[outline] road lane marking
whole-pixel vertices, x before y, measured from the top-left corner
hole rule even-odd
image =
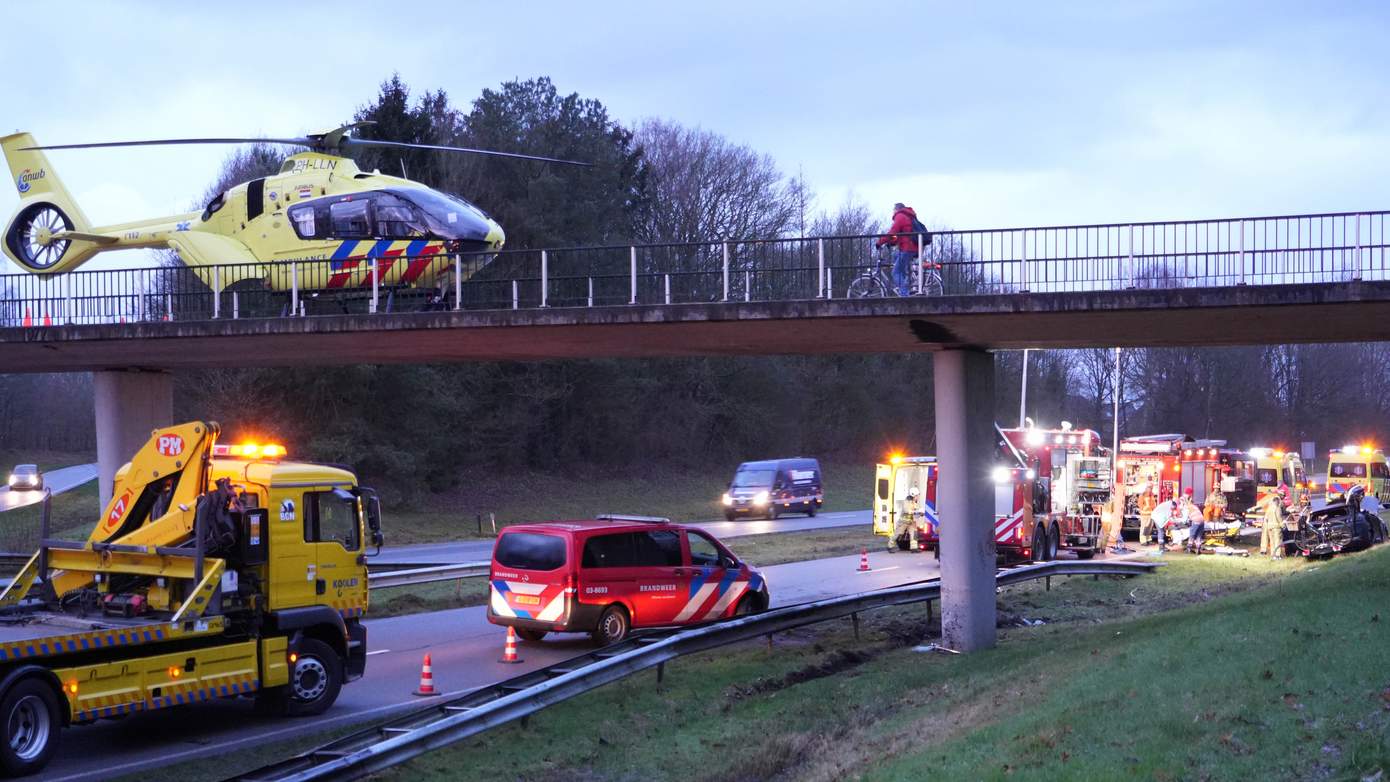
[[[370,656],[382,654],[387,653],[391,651],[390,649],[381,649],[367,652],[365,656]]]
[[[871,570],[861,571],[854,571],[859,574],[874,573],[879,573],[899,569],[899,566],[889,566],[891,567],[873,568]]]

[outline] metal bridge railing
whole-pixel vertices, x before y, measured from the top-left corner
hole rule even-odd
[[[872,236],[823,237],[569,248],[444,255],[323,258],[194,267],[178,265],[40,275],[0,275],[0,327],[285,317],[439,310],[482,310],[777,301],[845,297],[854,279],[877,266]],[[1321,284],[1390,279],[1386,211],[1188,221],[943,231],[918,253],[920,260],[939,265],[944,295],[988,295],[1277,284]]]

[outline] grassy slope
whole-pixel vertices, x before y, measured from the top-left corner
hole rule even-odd
[[[525,731],[516,725],[421,759],[384,776],[391,779],[453,779],[465,768],[472,778],[625,780],[630,779],[1053,779],[1057,778],[1256,779],[1356,778],[1390,766],[1390,602],[1390,547],[1324,564],[1217,558],[1177,559],[1162,575],[1133,580],[1075,580],[1010,589],[1002,598],[1001,616],[1047,619],[1045,626],[1005,629],[995,650],[968,656],[923,655],[906,649],[927,631],[920,608],[881,612],[865,623],[864,640],[855,643],[842,621],[779,636],[772,651],[754,643],[674,663],[660,688],[649,673],[542,712]]]
[[[475,477],[465,481],[466,488],[424,501],[420,510],[385,510],[388,539],[392,544],[420,543],[479,537],[477,513],[483,513],[483,538],[492,536],[487,514],[495,513],[498,526],[525,521],[584,518],[605,512],[665,516],[679,520],[707,520],[723,517],[719,498],[732,474],[732,465],[728,470],[693,472],[662,469],[643,474],[584,476],[523,472],[504,477]],[[827,512],[868,508],[872,488],[873,464],[823,464]]]

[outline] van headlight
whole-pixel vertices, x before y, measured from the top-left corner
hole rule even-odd
[[[731,506],[733,503],[733,499],[731,495],[727,492],[722,495],[722,504],[726,506]]]
[[[766,505],[769,500],[769,492],[764,490],[765,491],[759,491],[753,498],[753,504],[758,505]]]

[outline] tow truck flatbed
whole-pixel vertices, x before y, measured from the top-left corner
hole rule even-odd
[[[131,618],[37,610],[21,611],[0,614],[0,662],[50,657],[90,650],[160,643],[199,636],[220,634],[225,627],[221,616],[200,617],[195,620],[173,622],[167,617],[139,617]]]

